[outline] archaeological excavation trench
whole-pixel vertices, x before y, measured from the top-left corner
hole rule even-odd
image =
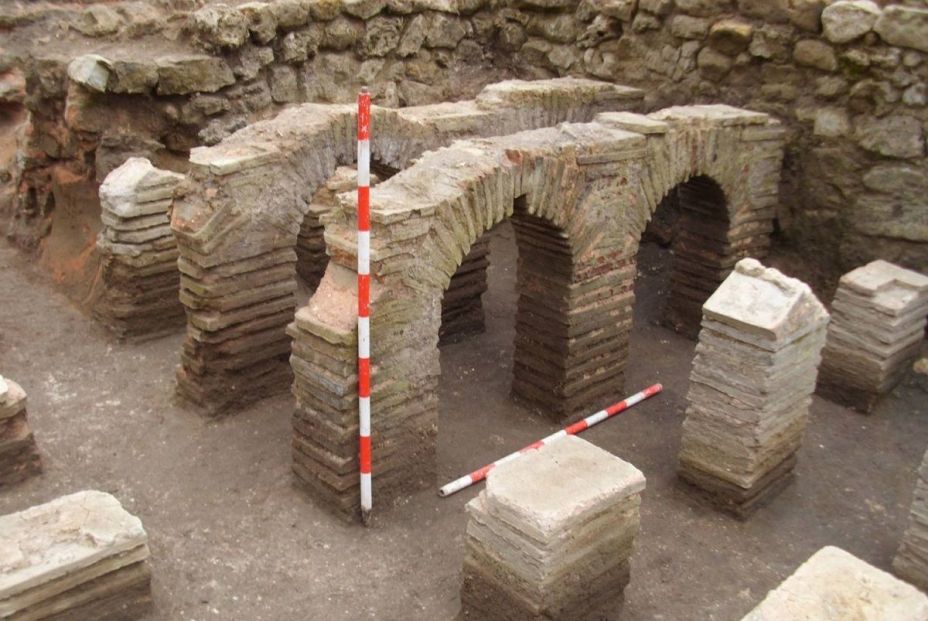
[[[928,236],[925,182],[928,7],[916,1],[484,0],[170,0],[13,2],[0,8],[0,320],[0,618],[21,619],[539,619],[707,619],[852,618],[928,619],[927,414]],[[440,485],[466,481],[438,498]]]

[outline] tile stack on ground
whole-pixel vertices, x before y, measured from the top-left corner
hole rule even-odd
[[[297,273],[310,289],[315,290],[324,274],[328,261],[324,237],[324,226],[321,218],[338,205],[336,197],[339,193],[354,191],[357,187],[357,171],[355,166],[339,166],[329,180],[316,191],[311,200],[306,214],[303,219],[297,240]],[[370,182],[371,188],[381,180],[372,172]]]
[[[903,536],[901,545],[893,562],[893,568],[896,574],[923,590],[928,591],[928,451],[926,451],[919,470],[910,510],[908,526]]]
[[[464,613],[475,619],[516,621],[584,618],[606,608],[613,612],[620,606],[630,575],[629,559],[639,524],[640,494],[646,485],[644,475],[630,464],[577,437],[571,435],[494,469],[487,480],[486,489],[468,504],[467,546],[461,595]]]
[[[42,466],[34,438],[27,421],[26,406],[26,393],[18,384],[9,379],[0,376],[0,488],[20,482],[41,472]]]
[[[440,343],[448,343],[465,337],[483,332],[485,328],[485,317],[482,296],[488,289],[487,270],[489,263],[489,237],[483,236],[474,243],[451,279],[442,299],[441,327],[439,333]]]
[[[135,619],[146,613],[151,605],[148,537],[139,519],[125,511],[112,495],[97,491],[81,491],[20,512],[0,517],[0,618],[23,620],[54,618],[75,621],[111,621]]]
[[[928,597],[911,586],[836,547],[826,546],[817,552],[804,563],[788,578],[775,589],[769,592],[765,599],[741,621],[847,621],[928,621]]]
[[[178,296],[180,277],[177,266],[178,252],[170,226],[169,213],[174,192],[185,176],[155,168],[146,158],[131,158],[107,176],[100,188],[103,227],[96,243],[101,257],[101,273],[94,292],[93,315],[120,339],[149,338],[177,331],[184,325],[185,312]]]
[[[683,480],[703,490],[719,507],[744,518],[763,501],[777,492],[790,480],[806,424],[829,315],[806,284],[763,266],[754,259],[744,259],[737,264],[735,269],[704,305],[702,325],[691,375],[678,472]]]
[[[841,277],[832,308],[833,317],[823,355],[818,392],[826,398],[864,413],[871,412],[880,397],[893,389],[917,356],[923,339],[928,315],[928,277],[878,259]]]

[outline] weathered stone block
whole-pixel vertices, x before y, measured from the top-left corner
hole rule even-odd
[[[612,608],[622,600],[622,592],[629,579],[629,560],[638,526],[639,496],[646,482],[638,469],[577,437],[569,435],[494,469],[488,477],[486,490],[468,504],[467,550],[461,598],[465,613],[492,620],[584,618],[607,604]]]
[[[190,14],[188,21],[188,26],[198,40],[205,46],[212,49],[237,48],[244,44],[249,35],[249,30],[244,13],[237,9],[224,4],[218,3],[197,10]]]
[[[191,56],[173,56],[163,57],[158,60],[158,80],[157,92],[161,95],[189,94],[197,92],[215,92],[226,86],[235,83],[234,75],[228,64],[221,58],[197,55]]]
[[[671,33],[676,37],[684,39],[704,39],[708,33],[711,24],[710,20],[686,15],[677,15],[671,21],[670,25]]]
[[[710,30],[708,42],[711,47],[729,56],[735,56],[748,48],[753,36],[753,27],[750,23],[734,20],[723,20],[713,24]]]
[[[833,49],[827,44],[815,39],[805,39],[796,43],[793,52],[793,57],[796,63],[803,66],[807,66],[826,71],[835,71],[837,68],[837,59]]]
[[[838,44],[850,42],[870,32],[881,14],[880,6],[871,0],[840,0],[825,8],[821,18],[825,37],[830,41]]]
[[[765,598],[757,607],[744,617],[742,621],[792,621],[798,619],[818,620],[855,618],[870,621],[917,621],[928,619],[928,598],[913,587],[874,567],[839,548],[828,546],[817,552]]]
[[[112,495],[96,491],[83,491],[16,513],[0,517],[0,614],[14,618],[43,618],[61,616],[78,621],[108,618],[135,618],[146,613],[151,606],[148,538],[138,518],[127,513]]]
[[[883,40],[892,45],[917,49],[928,53],[928,9],[909,7],[894,4],[884,8],[883,12],[873,27]]]
[[[876,118],[865,115],[860,116],[854,119],[855,131],[854,136],[860,146],[869,151],[889,157],[904,159],[923,157],[925,150],[922,124],[917,118],[908,115],[896,114],[882,118]]]
[[[68,77],[73,81],[93,91],[102,93],[106,91],[111,72],[111,64],[104,58],[93,53],[75,58],[68,66]]]

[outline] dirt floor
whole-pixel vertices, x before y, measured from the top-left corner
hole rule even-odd
[[[118,345],[47,283],[35,266],[0,241],[0,372],[22,384],[29,396],[29,417],[46,464],[45,475],[0,494],[0,514],[15,511],[80,489],[95,488],[115,494],[130,511],[140,516],[151,538],[156,608],[150,619],[343,620],[351,619],[450,620],[456,618],[465,521],[464,504],[479,491],[477,487],[443,501],[428,489],[393,507],[378,506],[373,528],[347,525],[318,507],[292,485],[289,467],[291,395],[280,395],[226,420],[211,423],[177,407],[171,399],[181,334],[138,345]],[[928,398],[911,382],[898,388],[870,418],[816,399],[799,463],[797,482],[745,524],[701,505],[675,481],[675,464],[693,343],[653,324],[665,288],[666,272],[653,245],[642,249],[639,300],[627,389],[630,393],[658,380],[666,385],[664,394],[585,434],[585,438],[637,465],[648,478],[623,620],[738,620],[813,552],[825,545],[837,545],[887,570],[903,530],[917,467],[928,441]],[[484,335],[444,348],[439,447],[441,483],[553,431],[555,426],[509,402],[515,271],[511,228],[501,227],[492,238],[491,290],[486,297],[488,329]]]

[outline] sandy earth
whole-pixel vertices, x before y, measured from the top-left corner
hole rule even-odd
[[[45,475],[0,494],[0,513],[12,512],[84,488],[110,491],[143,520],[151,538],[156,608],[150,619],[337,620],[349,619],[450,620],[457,615],[466,502],[478,492],[477,487],[443,501],[428,489],[393,507],[378,506],[373,528],[345,525],[292,486],[289,470],[289,393],[270,399],[226,420],[211,423],[177,407],[171,399],[181,334],[138,345],[118,345],[53,289],[24,256],[0,243],[0,373],[17,380],[29,394],[29,417],[46,464]],[[627,388],[629,393],[658,380],[666,385],[665,393],[583,436],[641,468],[649,481],[642,504],[642,523],[622,620],[737,620],[814,551],[827,544],[839,546],[887,570],[903,530],[917,465],[928,442],[928,398],[912,383],[902,386],[869,418],[816,399],[797,471],[798,481],[745,524],[704,507],[675,482],[675,463],[693,343],[653,324],[666,275],[654,246],[643,249],[637,316]],[[556,427],[508,401],[514,304],[514,245],[509,227],[494,231],[487,333],[443,349],[438,471],[443,482],[553,431]]]

